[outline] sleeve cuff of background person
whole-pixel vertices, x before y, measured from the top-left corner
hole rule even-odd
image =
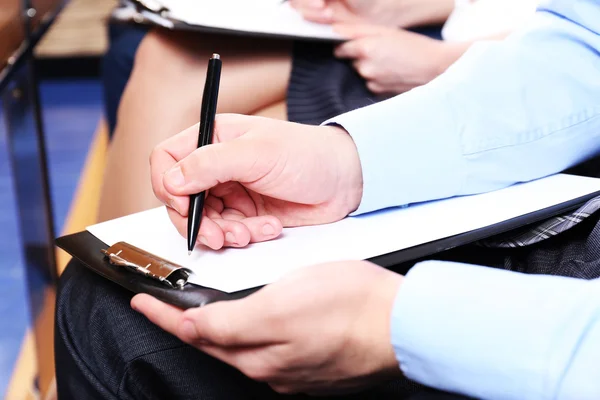
[[[417,265],[408,273],[395,301],[392,317],[392,342],[402,371],[409,378],[429,386],[480,398],[513,399],[598,398],[600,389],[597,380],[597,359],[600,353],[600,281],[587,281],[553,276],[529,275],[456,263],[429,261]]]

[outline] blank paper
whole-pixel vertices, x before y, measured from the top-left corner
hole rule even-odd
[[[546,178],[483,194],[429,202],[402,208],[395,208],[344,219],[338,222],[326,225],[285,229],[281,237],[272,241],[254,244],[242,249],[227,249],[215,251],[199,246],[192,255],[188,257],[186,241],[171,224],[164,207],[143,212],[88,227],[87,230],[99,239],[109,245],[124,241],[194,271],[192,283],[228,292],[233,292],[272,283],[285,274],[297,268],[320,263],[344,260],[363,260],[489,226],[581,197],[600,190],[600,179],[559,174]]]
[[[190,25],[255,33],[303,37],[317,39],[340,40],[340,36],[335,33],[331,26],[307,21],[286,2],[279,0],[220,0],[216,1],[202,0],[159,0],[160,4],[169,10],[168,17],[172,19],[184,22]]]

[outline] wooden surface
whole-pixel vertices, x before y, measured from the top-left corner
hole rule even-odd
[[[24,37],[23,26],[19,18],[20,14],[20,0],[0,0],[0,70],[6,65],[8,59],[14,52],[18,48]]]
[[[118,0],[69,0],[67,5],[47,34],[41,41],[36,50],[36,56],[46,58],[93,56],[98,56],[104,53],[107,45],[106,22],[111,10],[116,6]]]
[[[61,235],[73,233],[84,230],[86,226],[96,223],[96,213],[89,210],[96,210],[98,206],[99,194],[108,144],[108,131],[104,121],[100,121],[95,137],[91,145],[67,219]],[[19,359],[17,363],[5,398],[9,400],[15,399],[34,400],[38,398],[49,400],[56,399],[56,390],[53,376],[40,377],[41,392],[36,394],[33,388],[33,380],[37,374],[36,353],[42,352],[42,361],[53,363],[53,347],[50,343],[47,349],[36,349],[31,330],[29,330],[24,340]],[[46,307],[40,320],[36,322],[36,331],[45,330],[46,335],[52,342],[53,330],[49,323],[54,318],[54,308],[49,306],[54,304],[54,293],[48,293],[46,297]],[[71,257],[60,249],[57,254],[59,274],[64,270]]]

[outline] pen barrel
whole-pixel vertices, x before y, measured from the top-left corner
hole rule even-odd
[[[214,56],[209,61],[200,114],[200,121],[198,143],[198,148],[211,144],[213,140],[214,125],[218,100],[218,96],[222,62],[218,56]],[[195,245],[199,232],[205,200],[206,192],[190,195],[190,202],[188,212],[188,233],[187,237],[188,245],[188,251],[191,252]]]
[[[198,140],[198,147],[205,146],[211,144],[213,140],[214,122],[217,108],[219,88],[222,65],[221,59],[209,59],[209,62],[203,96],[200,119],[200,134]]]
[[[188,246],[188,250],[193,249],[197,240],[198,236],[198,231],[200,226],[205,199],[205,191],[194,196],[190,199],[190,203],[188,211],[188,216],[189,220],[187,228],[188,228],[187,236]]]

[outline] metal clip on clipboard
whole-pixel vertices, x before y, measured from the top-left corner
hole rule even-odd
[[[172,263],[168,261],[129,244],[125,242],[119,242],[108,248],[101,250],[111,264],[117,266],[125,267],[134,272],[156,280],[174,289],[183,289],[187,282],[192,272],[188,269]]]

